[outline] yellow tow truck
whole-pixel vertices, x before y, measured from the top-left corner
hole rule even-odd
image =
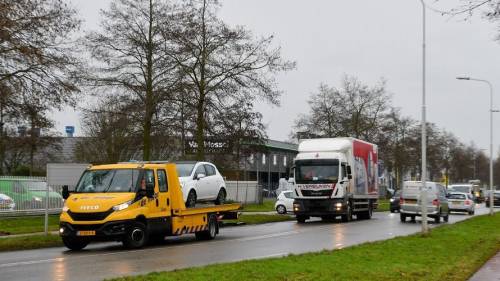
[[[140,248],[150,241],[155,240],[162,240],[167,236],[176,236],[189,233],[194,233],[197,239],[204,240],[214,239],[219,231],[219,220],[224,219],[236,219],[240,204],[227,204],[202,207],[186,208],[183,198],[175,164],[162,162],[132,162],[91,166],[83,173],[74,191],[70,192],[67,186],[63,186],[63,196],[65,203],[60,218],[60,226],[59,233],[65,246],[72,250],[81,250],[93,241],[121,241],[126,248]]]

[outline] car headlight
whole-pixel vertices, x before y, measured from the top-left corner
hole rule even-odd
[[[396,200],[394,198],[390,198],[390,202],[394,202]]]
[[[42,198],[34,196],[32,199],[35,201],[40,202],[42,201]]]
[[[112,207],[114,211],[119,211],[123,210],[127,208],[131,205],[132,201],[131,199],[130,201],[128,201],[118,205],[116,205]]]

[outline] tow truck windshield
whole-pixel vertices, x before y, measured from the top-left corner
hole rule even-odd
[[[302,161],[296,161],[296,183],[335,183],[338,181],[339,173],[339,162],[336,160],[306,160]]]
[[[149,177],[153,178],[148,180],[154,181],[153,170],[125,169],[114,169],[112,170],[89,170],[84,172],[75,190],[77,193],[103,193],[110,192],[108,193],[117,192],[136,192],[140,186],[142,178],[145,176],[147,182]]]

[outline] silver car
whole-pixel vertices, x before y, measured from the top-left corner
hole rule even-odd
[[[407,217],[411,218],[413,222],[416,216],[421,216],[422,203],[421,200],[421,191],[422,183],[419,181],[404,181],[402,192],[400,199],[400,217],[402,222],[405,222]],[[449,214],[449,209],[446,191],[445,187],[439,183],[431,182],[426,182],[427,192],[427,200],[426,204],[427,208],[427,216],[433,218],[436,223],[440,222],[442,217],[445,222],[448,222]]]
[[[473,215],[475,211],[475,206],[474,199],[471,194],[467,193],[459,192],[452,192],[448,194],[448,199],[449,207],[450,211],[461,212],[466,212],[470,215]]]

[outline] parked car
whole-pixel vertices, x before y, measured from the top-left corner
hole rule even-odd
[[[460,212],[466,212],[470,215],[473,215],[475,211],[475,204],[472,195],[467,193],[459,192],[451,192],[448,194],[448,198],[450,213],[451,211]]]
[[[289,212],[293,212],[293,203],[294,201],[293,190],[289,190],[285,191],[282,191],[277,198],[277,200],[275,204],[275,210],[276,210],[278,214],[285,214]]]
[[[0,194],[0,211],[11,210],[11,211],[14,210],[16,205],[12,198],[4,194]]]
[[[434,219],[436,223],[440,222],[442,217],[445,222],[448,222],[449,216],[449,210],[446,189],[443,185],[435,182],[426,182],[427,194],[427,202],[423,203],[427,206],[427,216]],[[402,193],[400,199],[400,220],[405,223],[407,216],[414,220],[416,216],[421,216],[421,210],[423,202],[421,202],[420,195],[422,184],[420,181],[405,181],[403,185]]]
[[[63,200],[61,195],[50,187],[48,187],[46,182],[42,180],[38,180],[27,178],[2,178],[0,181],[0,193],[7,195],[16,203],[16,208],[21,210],[30,209],[42,209],[46,207],[47,193],[48,188],[48,201],[49,208],[62,208],[63,204]]]
[[[500,206],[500,191],[495,191],[493,192],[494,196],[493,198],[494,202],[493,205],[494,207],[499,206]],[[489,192],[487,198],[485,198],[486,202],[486,207],[490,207],[490,197],[491,192]]]
[[[394,194],[390,199],[390,212],[393,213],[397,211],[399,212],[400,210],[400,202],[401,190],[399,190],[394,193]]]
[[[225,202],[227,194],[225,181],[214,164],[207,162],[185,161],[176,162],[177,171],[186,207],[195,207],[196,202],[207,201],[212,201],[217,205],[222,204]]]

